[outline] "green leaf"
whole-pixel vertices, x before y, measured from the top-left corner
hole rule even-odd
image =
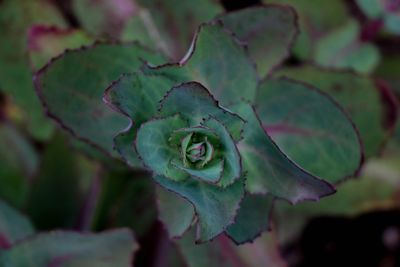
[[[15,245],[10,249],[0,254],[0,264],[3,266],[28,267],[47,266],[53,266],[78,267],[82,266],[91,267],[110,267],[108,266],[122,267],[131,266],[132,260],[132,255],[138,248],[130,231],[122,229],[96,234],[82,234],[74,232],[58,231],[37,235],[34,237],[23,241]]]
[[[146,73],[169,78],[174,85],[192,81],[198,82],[208,89],[220,102],[222,106],[236,102],[241,98],[251,101],[253,100],[256,92],[257,80],[257,75],[254,66],[248,57],[243,47],[219,24],[203,24],[199,28],[192,45],[185,57],[178,63],[161,66],[145,70]]]
[[[197,27],[202,23],[210,20],[223,11],[222,7],[218,2],[211,0],[195,0],[189,1],[171,0],[162,2],[155,0],[136,0],[135,5],[136,9],[135,14],[126,25],[123,34],[123,40],[138,40],[152,48],[156,48],[174,60],[180,60],[190,45]]]
[[[175,160],[171,162],[173,166],[189,174],[190,176],[195,177],[204,181],[207,182],[216,184],[217,183],[221,180],[224,169],[224,160],[219,160],[214,163],[211,163],[200,169],[194,169],[189,167],[185,167],[181,162],[181,160]]]
[[[18,207],[22,207],[26,199],[28,193],[29,181],[37,172],[39,163],[39,156],[31,143],[12,125],[3,121],[0,125],[0,197],[9,202],[9,203]]]
[[[300,168],[283,153],[266,133],[252,107],[244,102],[231,107],[247,120],[243,135],[243,139],[238,145],[242,160],[243,170],[247,173],[246,188],[247,191],[254,194],[262,194],[269,193],[274,196],[286,199],[292,203],[295,203],[306,200],[317,200],[322,197],[336,192],[331,185],[324,181],[314,176]]]
[[[34,233],[34,228],[30,221],[26,217],[16,210],[4,202],[0,200],[0,252],[2,248],[6,249],[12,246],[15,242],[27,237]]]
[[[76,29],[64,29],[53,26],[35,25],[29,29],[28,36],[28,49],[31,68],[36,71],[45,66],[50,59],[62,53],[66,49],[75,49],[81,46],[91,44],[94,40],[83,31]]]
[[[242,178],[231,185],[224,188],[213,185],[193,179],[185,179],[187,180],[177,182],[162,176],[156,176],[155,178],[156,182],[168,190],[175,192],[193,204],[198,220],[196,242],[200,243],[205,242],[215,237],[226,229],[226,227],[232,223],[235,216],[244,193],[243,182]]]
[[[170,238],[177,238],[182,237],[191,225],[194,219],[195,214],[194,209],[192,204],[175,193],[169,191],[159,186],[156,187],[157,205],[159,214],[159,218],[164,225],[168,233]]]
[[[293,51],[296,56],[302,59],[311,59],[315,50],[315,46],[320,38],[326,34],[326,33],[331,31],[342,25],[342,24],[349,16],[346,3],[342,0],[331,0],[329,3],[329,8],[326,8],[326,2],[322,1],[296,0],[263,0],[264,3],[271,3],[286,4],[294,7],[298,13],[300,28],[300,34],[295,43]]]
[[[237,215],[235,219],[235,223],[229,226],[225,232],[236,244],[241,244],[251,242],[261,235],[262,232],[269,230],[270,226],[270,218],[273,202],[273,197],[266,195],[246,195],[240,205],[240,208]]]
[[[106,87],[123,73],[136,71],[143,63],[142,58],[155,62],[160,62],[160,57],[136,44],[116,44],[98,43],[92,46],[66,52],[38,72],[35,77],[35,82],[38,93],[49,115],[61,124],[64,128],[77,137],[92,144],[98,148],[111,154],[117,155],[113,150],[113,136],[124,128],[129,123],[125,117],[112,111],[102,103],[103,93]]]
[[[125,25],[131,17],[135,15],[137,7],[133,0],[119,0],[118,3],[106,0],[102,0],[94,2],[89,0],[72,0],[72,6],[73,12],[82,27],[90,33],[96,36],[108,37],[115,39],[119,39],[120,36]]]
[[[361,143],[356,130],[352,122],[341,108],[326,95],[308,85],[291,80],[281,78],[265,80],[260,84],[256,104],[256,111],[260,118],[263,128],[285,154],[298,165],[312,174],[332,183],[337,183],[345,178],[352,177],[359,169],[363,158]]]
[[[378,154],[387,138],[389,129],[385,125],[386,119],[385,108],[382,103],[380,93],[373,79],[350,72],[340,71],[334,71],[327,69],[323,69],[312,66],[306,65],[302,67],[285,68],[277,72],[275,76],[284,76],[309,83],[315,86],[319,89],[328,94],[343,107],[344,107],[359,130],[366,156],[370,157]]]
[[[362,10],[369,18],[376,19],[380,17],[383,14],[384,10],[382,3],[384,1],[378,0],[356,0],[356,2],[358,5]]]
[[[58,11],[53,4],[48,1],[40,0],[31,1],[19,0],[5,0],[0,2],[0,27],[2,35],[0,45],[0,78],[1,90],[10,95],[18,107],[22,109],[23,119],[23,123],[34,137],[40,140],[44,140],[49,138],[52,132],[53,128],[44,115],[38,99],[34,92],[32,81],[32,77],[27,55],[27,46],[26,33],[30,25],[41,23],[62,26],[66,25],[62,16]]]
[[[171,86],[169,80],[163,77],[157,77],[149,76],[138,73],[120,76],[120,79],[113,83],[107,89],[104,94],[104,102],[112,108],[128,117],[131,122],[129,126],[115,137],[114,142],[115,148],[129,165],[135,167],[141,167],[141,164],[133,145],[133,139],[135,141],[136,133],[141,124],[154,117],[158,112],[158,103],[169,89]]]
[[[316,47],[315,57],[315,61],[322,66],[326,67],[345,68],[349,68],[361,73],[368,73],[372,72],[379,62],[380,58],[379,50],[373,44],[362,42],[359,37],[360,31],[360,27],[356,20],[350,20],[341,27],[331,32],[320,39]]]
[[[241,133],[244,125],[244,121],[241,117],[220,106],[218,102],[204,86],[196,82],[188,82],[174,87],[170,90],[168,92],[160,103],[160,114],[164,116],[170,116],[176,113],[177,111],[189,120],[189,125],[194,126],[199,125],[203,120],[211,116],[222,122],[226,127],[229,132],[237,142],[241,137]]]
[[[158,119],[154,119],[142,124],[137,134],[136,143],[137,151],[145,166],[158,175],[163,175],[174,180],[179,180],[186,177],[186,175],[172,166],[171,161],[175,159],[179,159],[180,157],[179,149],[171,146],[169,139],[174,130],[187,127],[187,122],[179,115],[174,115],[176,116]]]
[[[294,10],[288,6],[272,5],[252,7],[228,13],[216,18],[221,20],[226,28],[234,32],[237,37],[248,46],[250,56],[257,65],[258,74],[263,77],[270,73],[275,67],[282,63],[282,61],[288,57],[295,39],[298,33],[297,16]]]
[[[224,160],[224,168],[221,179],[217,184],[224,187],[231,184],[238,179],[239,179],[242,174],[241,158],[238,149],[226,127],[220,122],[216,118],[211,117],[204,121],[203,125],[212,129],[216,132],[219,137],[221,147],[219,147],[217,153],[220,153]]]

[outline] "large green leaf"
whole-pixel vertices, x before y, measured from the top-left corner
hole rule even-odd
[[[215,237],[224,231],[228,225],[232,223],[235,216],[244,193],[243,182],[243,178],[233,184],[224,188],[214,185],[192,179],[185,179],[187,180],[177,182],[162,176],[156,176],[155,179],[161,186],[178,194],[193,204],[198,220],[196,242],[205,242]]]
[[[195,0],[189,1],[171,0],[167,1],[149,0],[135,0],[136,13],[126,25],[123,35],[123,39],[128,40],[139,40],[150,47],[157,49],[164,52],[164,54],[175,60],[182,58],[184,54],[189,47],[197,27],[202,23],[210,20],[223,10],[217,1],[209,0]]]
[[[128,123],[127,119],[121,115],[114,112],[104,105],[102,101],[103,92],[110,83],[124,73],[136,71],[143,63],[142,58],[156,63],[161,60],[160,56],[151,52],[136,44],[98,43],[92,46],[66,52],[40,70],[35,77],[35,82],[38,93],[48,114],[58,122],[67,130],[77,137],[111,154],[116,154],[113,150],[113,136],[126,127]]]
[[[332,183],[336,183],[346,178],[351,177],[359,170],[362,159],[362,151],[361,142],[351,121],[341,108],[326,95],[315,89],[305,84],[286,79],[270,79],[264,81],[260,84],[256,100],[256,111],[260,118],[263,128],[285,154],[305,170]]]
[[[246,103],[240,103],[231,108],[247,120],[243,135],[243,140],[237,144],[242,158],[243,168],[247,175],[246,188],[249,193],[262,194],[269,193],[277,197],[286,199],[293,203],[295,203],[306,200],[317,200],[322,197],[331,194],[335,192],[334,188],[326,182],[316,177],[300,168],[283,153],[276,145],[262,127],[261,123],[258,118],[252,106]]]
[[[386,126],[386,115],[385,108],[381,100],[380,93],[374,81],[367,77],[350,72],[338,71],[334,71],[327,69],[323,69],[307,65],[302,67],[285,68],[277,72],[275,76],[284,76],[309,83],[315,86],[319,89],[328,94],[345,108],[359,131],[363,144],[366,156],[370,157],[378,154],[381,148],[388,136],[388,130]]]
[[[271,72],[275,67],[288,57],[298,31],[297,18],[295,11],[288,6],[272,5],[252,7],[225,14],[216,18],[222,21],[225,27],[234,32],[237,37],[248,46],[250,56],[257,65],[257,69],[260,76],[265,76]]]
[[[184,59],[175,64],[169,64],[145,70],[147,74],[164,76],[170,79],[172,83],[176,85],[185,82],[195,81],[201,84],[209,90],[215,98],[219,100],[222,106],[239,101],[242,98],[252,101],[256,93],[257,79],[256,71],[253,64],[248,57],[243,47],[239,45],[232,35],[225,30],[220,24],[202,24],[197,33],[194,42]]]
[[[236,244],[242,244],[247,242],[251,242],[255,239],[260,236],[262,232],[270,229],[270,218],[273,202],[273,197],[266,195],[253,195],[247,194],[243,200],[240,205],[240,208],[237,215],[235,219],[235,223],[231,225],[227,228],[226,233]]]
[[[133,253],[137,250],[138,246],[135,242],[131,232],[128,230],[121,229],[97,234],[82,234],[74,232],[57,231],[43,234],[39,234],[22,242],[19,242],[10,249],[0,254],[0,266],[26,267],[51,266],[76,267],[107,267],[111,266],[120,267],[129,267],[132,263]]]
[[[0,200],[0,250],[3,248],[8,248],[12,246],[15,242],[31,235],[34,233],[34,228],[30,221],[26,217],[10,206],[4,202]]]
[[[315,52],[315,62],[325,67],[345,68],[349,68],[361,73],[371,73],[378,63],[380,58],[379,50],[375,46],[370,43],[365,43],[360,40],[360,26],[356,20],[350,20],[342,26],[327,34],[318,41]]]
[[[26,200],[28,189],[29,181],[36,173],[38,169],[39,157],[32,144],[11,124],[3,121],[0,125],[0,197],[12,204],[16,206],[21,207]]]
[[[61,26],[65,25],[62,15],[58,11],[49,1],[39,0],[33,0],[29,1],[21,0],[5,0],[0,2],[0,27],[1,31],[0,54],[0,86],[3,91],[11,96],[13,100],[22,110],[24,124],[36,139],[48,139],[52,131],[52,126],[47,120],[44,115],[38,99],[34,92],[30,68],[28,62],[26,33],[30,25],[37,23],[50,24]]]

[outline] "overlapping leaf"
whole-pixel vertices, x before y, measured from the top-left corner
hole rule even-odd
[[[387,119],[386,116],[392,112],[387,113],[381,99],[381,94],[375,83],[372,79],[349,72],[338,71],[334,71],[327,69],[323,69],[312,66],[305,66],[294,68],[287,68],[277,72],[275,76],[285,76],[312,84],[328,94],[344,107],[351,117],[360,133],[366,156],[370,157],[378,154],[383,144],[388,137],[389,131],[392,126],[386,124]]]
[[[158,186],[156,190],[157,198],[157,204],[159,213],[159,217],[165,226],[170,237],[175,238],[183,236],[183,235],[192,224],[195,216],[194,209],[192,204],[175,193],[169,191],[159,186]]]
[[[361,142],[352,123],[344,112],[339,106],[325,95],[305,84],[285,79],[270,79],[264,81],[260,84],[256,100],[256,110],[259,115],[263,128],[271,137],[289,158],[311,173],[332,183],[336,183],[344,178],[352,177],[359,168],[362,160],[362,152]],[[319,78],[326,82],[321,76],[315,75]]]
[[[190,45],[193,36],[198,26],[202,23],[210,20],[223,10],[218,2],[211,0],[196,0],[188,1],[172,0],[168,1],[146,0],[135,0],[136,13],[134,17],[127,23],[123,33],[123,40],[138,40],[152,48],[156,48],[174,60],[179,60],[184,54]]]
[[[250,242],[261,235],[262,232],[270,229],[270,218],[273,202],[273,198],[268,195],[246,195],[242,202],[234,223],[227,228],[226,233],[236,244],[242,244],[246,242]]]
[[[109,84],[123,73],[136,71],[143,63],[143,58],[155,62],[162,60],[160,56],[149,51],[136,44],[126,44],[120,45],[103,43],[99,43],[92,46],[67,52],[50,63],[36,74],[35,82],[38,93],[49,115],[59,122],[65,128],[79,138],[87,141],[99,148],[109,153],[113,153],[113,136],[127,126],[127,119],[111,110],[102,103],[102,98],[104,90]]]
[[[322,37],[316,46],[315,56],[314,58],[316,63],[326,67],[345,68],[349,68],[361,73],[371,73],[378,63],[380,58],[379,50],[373,44],[362,42],[360,35],[360,26],[356,20],[349,20],[347,23]]]
[[[309,59],[313,57],[313,53],[315,50],[315,46],[320,37],[329,32],[341,26],[343,22],[348,18],[347,8],[344,1],[340,0],[333,0],[329,2],[329,8],[326,8],[326,3],[322,1],[296,0],[263,0],[264,3],[273,3],[286,4],[294,7],[299,15],[300,31],[299,37],[296,41],[294,52],[300,59]]]
[[[264,130],[251,105],[245,103],[241,103],[231,107],[247,120],[243,135],[243,140],[239,142],[238,146],[242,159],[244,171],[247,173],[246,187],[247,191],[254,194],[262,194],[269,193],[277,197],[286,199],[293,203],[295,203],[306,200],[317,200],[322,197],[331,194],[335,192],[332,186],[300,168],[287,157],[276,145]]]
[[[243,179],[240,180],[231,185],[224,188],[191,179],[177,182],[161,176],[156,176],[155,179],[159,184],[169,190],[175,192],[186,199],[194,205],[199,222],[197,226],[196,242],[202,243],[214,238],[225,230],[227,226],[233,223],[234,218],[239,207],[240,202],[244,193]]]
[[[257,79],[257,75],[253,64],[242,47],[233,37],[233,36],[217,23],[211,23],[200,26],[193,43],[186,55],[179,63],[173,64],[169,64],[145,70],[147,74],[168,77],[174,85],[185,82],[196,81],[206,87],[221,104],[223,106],[236,102],[241,98],[252,101],[256,93]]]
[[[263,77],[270,73],[275,66],[279,65],[282,61],[288,57],[298,31],[297,16],[294,10],[288,6],[274,5],[261,6],[248,8],[218,16],[217,19],[222,21],[225,27],[230,30],[243,42],[247,45],[250,56],[257,65],[258,74]]]

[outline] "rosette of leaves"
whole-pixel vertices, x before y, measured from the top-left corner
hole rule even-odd
[[[316,199],[334,192],[333,186],[317,177],[326,174],[326,179],[335,182],[353,174],[358,167],[361,159],[358,137],[350,121],[341,109],[328,97],[299,83],[285,79],[258,81],[258,74],[246,51],[221,23],[210,23],[201,26],[186,57],[178,63],[144,68],[140,72],[123,76],[106,90],[104,99],[112,108],[129,117],[131,121],[130,127],[115,138],[116,147],[126,161],[136,167],[139,159],[147,169],[151,170],[157,183],[172,193],[167,193],[169,198],[183,197],[181,212],[164,216],[164,221],[168,221],[168,229],[172,236],[181,236],[193,222],[193,218],[197,218],[198,226],[196,241],[201,242],[209,240],[224,231],[237,243],[248,242],[268,227],[268,216],[272,201],[265,194],[285,199],[293,203]],[[256,114],[257,106],[263,106],[262,100],[279,98],[280,89],[287,89],[289,103],[297,97],[289,92],[306,96],[319,108],[326,108],[328,120],[335,123],[340,130],[336,132],[326,124],[321,124],[317,109],[307,108],[308,116],[315,116],[315,120],[295,127],[308,127],[318,129],[318,133],[298,136],[301,143],[312,136],[319,147],[326,152],[336,143],[345,154],[333,148],[338,154],[327,155],[326,165],[309,169],[319,171],[315,175],[299,167],[282,152],[267,133],[262,121],[265,116],[260,117]],[[335,173],[321,172],[333,162],[345,164]],[[253,206],[265,210],[260,217],[260,210],[248,212]],[[158,203],[161,209],[166,208],[164,203]],[[340,138],[345,142],[340,144]]]
[[[330,98],[311,86],[288,79],[260,79],[268,74],[286,58],[298,30],[294,11],[288,7],[271,6],[249,9],[220,16],[218,20],[200,26],[185,57],[180,62],[154,66],[162,60],[157,56],[137,45],[100,44],[67,52],[51,62],[36,75],[35,83],[42,101],[50,115],[82,140],[89,141],[114,155],[119,154],[132,168],[145,168],[151,172],[156,183],[160,185],[157,190],[160,217],[172,237],[181,237],[193,224],[197,227],[196,242],[205,242],[224,232],[238,244],[252,240],[268,227],[269,216],[273,198],[285,199],[292,204],[307,200],[316,200],[335,192],[334,184],[354,175],[360,166],[362,156],[357,132],[345,112]],[[108,87],[102,99],[117,113],[98,104],[99,90],[117,74],[130,73],[123,75]],[[250,28],[246,28],[248,19],[254,19]],[[86,99],[90,106],[75,102]],[[143,59],[152,63],[140,65]],[[271,22],[271,15],[279,13]],[[262,32],[269,32],[269,40]]]

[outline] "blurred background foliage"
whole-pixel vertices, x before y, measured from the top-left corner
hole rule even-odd
[[[285,76],[312,84],[331,96],[345,108],[359,130],[365,150],[364,166],[357,177],[338,184],[336,194],[320,201],[292,206],[282,200],[275,200],[271,231],[256,239],[254,243],[237,246],[224,236],[204,245],[193,245],[191,231],[179,240],[170,240],[159,219],[154,184],[147,173],[134,171],[84,142],[77,141],[46,115],[35,92],[31,75],[63,51],[89,44],[96,40],[138,40],[144,45],[162,52],[171,60],[178,60],[183,57],[199,24],[227,11],[243,8],[262,1],[227,1],[199,0],[194,1],[122,0],[71,0],[67,1],[33,0],[0,0],[0,200],[0,248],[7,249],[13,247],[16,256],[24,249],[35,247],[38,260],[34,266],[40,266],[42,254],[52,253],[51,242],[70,242],[67,251],[81,242],[76,232],[58,233],[48,232],[52,230],[101,232],[114,228],[130,228],[135,234],[137,245],[130,237],[129,231],[107,232],[91,237],[98,248],[70,265],[87,263],[104,249],[113,249],[120,260],[115,266],[128,266],[129,262],[138,266],[210,266],[353,266],[400,266],[400,128],[398,102],[400,95],[400,0],[263,0],[264,4],[289,4],[297,10],[300,33],[287,60],[274,73],[275,77]],[[89,266],[101,266],[103,259],[99,258]],[[35,232],[43,233],[23,241]],[[137,250],[135,257],[130,254]]]

